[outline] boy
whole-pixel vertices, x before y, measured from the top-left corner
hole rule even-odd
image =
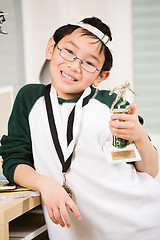
[[[109,76],[109,72],[112,66],[112,56],[107,44],[112,39],[109,27],[98,19],[93,17],[85,19],[77,25],[67,25],[58,29],[48,43],[46,51],[46,57],[50,62],[50,71],[52,79],[52,84],[47,86],[30,84],[21,89],[16,98],[9,124],[8,136],[3,136],[0,152],[4,161],[3,165],[4,173],[10,181],[29,188],[40,191],[42,198],[46,222],[50,239],[78,240],[83,239],[88,240],[107,239],[111,240],[146,239],[158,240],[160,233],[159,223],[160,219],[160,206],[159,199],[160,195],[159,184],[151,177],[155,177],[158,171],[158,155],[148,138],[143,126],[139,123],[135,104],[130,104],[130,111],[128,115],[123,114],[111,116],[110,109],[115,97],[109,96],[109,91],[99,91],[96,87]],[[134,142],[143,160],[135,163],[135,168],[130,164],[122,163],[114,165],[108,163],[104,156],[102,148],[106,141],[111,140],[112,134]],[[73,195],[72,200],[67,191]],[[122,120],[120,123],[114,120]]]

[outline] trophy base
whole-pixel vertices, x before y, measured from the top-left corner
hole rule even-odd
[[[103,148],[104,153],[108,162],[115,163],[125,162],[129,162],[140,161],[141,159],[141,158],[137,149],[134,143],[130,143],[130,144],[123,148],[119,148],[115,147],[112,145],[112,141],[108,141],[110,142],[106,142]]]

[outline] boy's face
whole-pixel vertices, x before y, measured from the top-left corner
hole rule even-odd
[[[96,71],[92,73],[85,71],[81,66],[81,62],[79,59],[88,61],[92,64],[98,69],[101,70],[105,61],[105,57],[103,52],[100,53],[100,46],[101,46],[100,42],[95,39],[88,36],[82,36],[82,32],[81,29],[77,29],[71,34],[66,36],[60,40],[58,44],[58,48],[54,46],[54,41],[50,38],[46,51],[47,59],[50,59],[50,71],[52,79],[52,83],[57,92],[58,97],[65,99],[72,99],[81,95],[85,89],[91,85],[98,86],[98,84],[108,77],[109,73],[107,72],[102,72]],[[79,58],[72,62],[67,61],[60,56],[60,50],[57,48],[63,49],[67,49],[67,51],[71,51]]]

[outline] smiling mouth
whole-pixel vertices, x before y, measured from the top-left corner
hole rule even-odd
[[[66,74],[62,71],[61,70],[61,74],[67,79],[74,82],[78,81],[78,80],[71,77]]]

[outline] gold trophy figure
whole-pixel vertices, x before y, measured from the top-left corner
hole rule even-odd
[[[140,156],[136,147],[134,143],[130,143],[129,141],[125,139],[119,138],[113,135],[113,142],[106,142],[106,143],[103,148],[103,149],[108,161],[116,163],[117,162],[121,162],[123,161],[128,162],[137,161],[141,160]],[[125,106],[125,108],[121,108],[121,106],[125,105],[127,103],[126,99],[126,95],[127,89],[135,95],[137,94],[131,89],[130,84],[127,80],[123,85],[114,88],[109,94],[110,95],[114,94],[112,93],[118,90],[118,92],[116,98],[112,104],[111,108],[111,112],[115,114],[116,113],[117,114],[128,113],[130,110],[129,105]],[[118,102],[121,98],[122,100],[122,101],[118,103]],[[117,108],[115,108],[115,107],[117,103]]]
[[[121,107],[121,106],[126,104],[127,100],[126,102],[126,97],[125,95],[127,90],[131,91],[135,96],[136,94],[130,87],[130,83],[126,81],[125,84],[122,85],[118,87],[116,87],[108,94],[111,95],[112,95],[114,91],[115,92],[116,90],[120,90],[119,91],[117,94],[117,96],[111,107],[111,112],[123,112],[128,112],[129,110],[128,106],[124,109],[119,108]],[[119,109],[114,109],[115,104],[116,105],[116,103],[122,98],[123,101],[118,104],[118,108]],[[113,109],[115,110],[113,111],[113,110]],[[124,111],[121,111],[122,110]]]

